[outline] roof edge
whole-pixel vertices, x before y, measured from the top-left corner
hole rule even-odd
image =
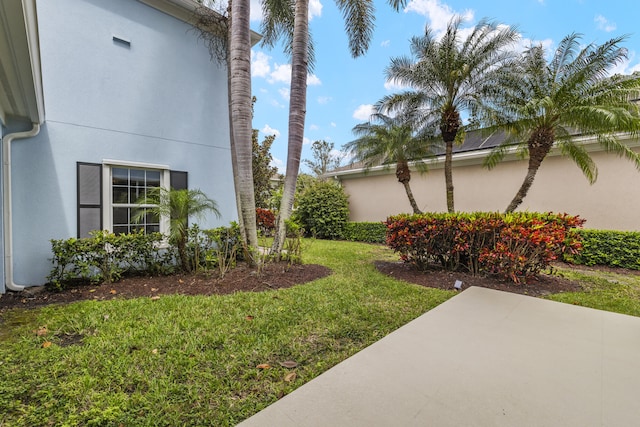
[[[391,170],[395,168],[395,163],[384,165],[380,165],[368,168],[363,167],[327,172],[324,176],[330,178],[346,179],[360,177],[366,175],[382,175],[390,173]],[[481,149],[477,150],[462,152],[453,154],[452,161],[454,166],[469,166],[482,164],[487,155],[491,152],[491,149]],[[582,136],[575,138],[575,142],[581,143],[588,152],[594,152],[605,151],[600,145],[595,136]],[[429,169],[443,169],[445,156],[441,155],[431,159],[427,159],[424,163],[428,165]],[[626,133],[616,135],[620,139],[628,141],[627,145],[631,148],[640,147],[640,138]],[[510,161],[520,160],[520,156],[517,153],[517,148],[514,146],[507,150],[504,161]],[[562,155],[560,150],[556,145],[548,155],[552,157]],[[409,162],[409,166],[412,170],[416,170],[415,166],[416,162]]]
[[[198,7],[202,5],[194,0],[138,0],[138,1],[167,14],[182,21],[193,25],[193,17]],[[251,31],[251,45],[254,46],[263,38],[260,34],[252,30]],[[219,15],[219,12],[213,11],[215,13]]]

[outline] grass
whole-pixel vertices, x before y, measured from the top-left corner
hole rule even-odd
[[[53,306],[30,311],[14,310],[3,316],[5,333],[0,350],[0,425],[217,425],[234,425],[368,345],[452,296],[452,292],[422,288],[386,278],[375,270],[370,261],[390,256],[384,248],[358,243],[315,241],[305,250],[305,262],[323,264],[333,269],[334,275],[305,285],[279,291],[206,297],[167,296],[155,301],[148,299],[80,302],[65,306]],[[287,360],[298,362],[297,368],[287,369],[278,364]],[[270,364],[270,369],[257,369],[258,364]],[[65,345],[81,338],[81,344]],[[51,342],[50,347],[42,348],[44,342]]]
[[[557,273],[562,276],[581,283],[585,292],[572,292],[553,295],[547,298],[556,301],[636,316],[640,316],[640,275],[625,275],[611,272],[582,270],[559,269]]]
[[[90,301],[26,311],[17,309],[2,315],[0,343],[0,425],[25,426],[48,425],[126,425],[147,426],[234,425],[387,334],[453,296],[454,292],[420,287],[388,278],[376,271],[372,264],[375,259],[393,259],[391,252],[380,246],[349,242],[313,241],[305,245],[304,262],[322,264],[331,268],[335,274],[308,284],[278,291],[217,296],[164,296],[155,301],[148,298],[130,300]],[[560,274],[579,280],[586,286],[586,292],[555,295],[551,299],[640,316],[640,276],[578,273],[563,269]],[[279,362],[294,360],[298,367],[285,369]],[[260,364],[268,364],[271,368],[259,369]]]

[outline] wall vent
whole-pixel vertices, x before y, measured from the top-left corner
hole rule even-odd
[[[112,38],[114,43],[117,44],[127,47],[130,47],[131,45],[131,41],[121,37],[117,36],[114,35]]]

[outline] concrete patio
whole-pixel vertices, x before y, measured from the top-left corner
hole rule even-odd
[[[360,426],[626,426],[640,425],[640,318],[607,312],[487,289],[471,287],[326,372],[242,423],[241,427]]]

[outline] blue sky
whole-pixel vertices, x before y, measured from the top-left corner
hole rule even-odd
[[[384,71],[392,57],[409,55],[409,38],[423,34],[427,24],[437,31],[444,29],[451,16],[458,14],[466,17],[465,27],[471,27],[483,17],[508,25],[517,27],[522,36],[519,45],[522,49],[532,43],[542,43],[552,52],[563,37],[573,32],[582,33],[584,45],[593,42],[600,44],[612,38],[625,34],[629,36],[624,45],[629,51],[629,60],[613,72],[628,74],[640,70],[640,28],[637,20],[640,10],[640,3],[626,0],[411,0],[403,11],[395,12],[385,1],[374,0],[376,11],[376,26],[371,44],[366,55],[354,60],[350,55],[342,17],[334,2],[323,0],[310,0],[310,24],[316,52],[316,65],[308,80],[306,127],[302,159],[311,159],[310,145],[313,141],[323,139],[334,143],[337,150],[353,139],[352,128],[357,124],[367,121],[371,105],[384,96],[400,90],[385,82]],[[257,99],[252,127],[260,130],[260,141],[268,134],[276,134],[276,139],[271,150],[276,166],[284,172],[287,153],[288,103],[290,70],[290,61],[283,53],[281,46],[265,48],[258,44],[252,50],[252,91]],[[260,23],[260,10],[258,0],[252,0],[252,28],[258,32]],[[306,171],[302,164],[301,171]]]

